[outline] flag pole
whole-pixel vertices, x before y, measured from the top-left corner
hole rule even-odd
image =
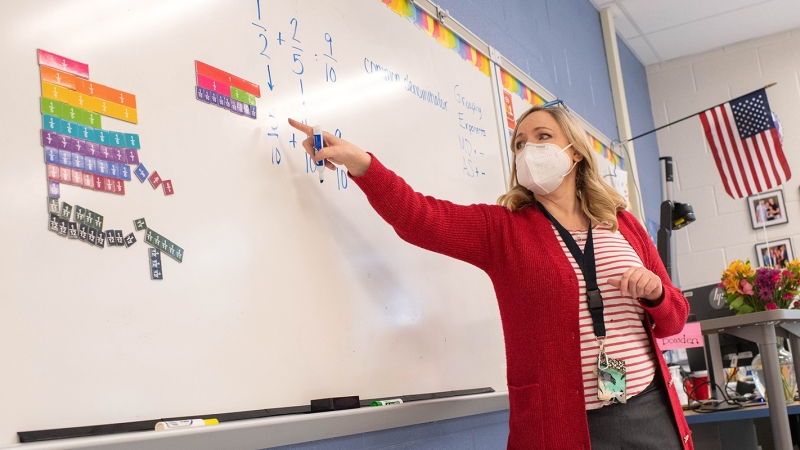
[[[626,143],[650,134],[693,117],[702,113],[709,110],[725,104],[728,102],[724,102],[707,109],[690,115],[680,119],[659,127],[652,130],[633,137],[624,142]],[[778,83],[774,82],[763,87],[758,89],[742,95],[742,96],[750,94],[756,91],[762,89],[766,89],[776,85]]]

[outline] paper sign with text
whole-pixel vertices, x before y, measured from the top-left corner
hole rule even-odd
[[[663,338],[657,338],[656,340],[661,351],[688,348],[703,347],[704,343],[703,336],[701,332],[700,324],[696,321],[691,323],[686,323],[682,331],[675,335]]]

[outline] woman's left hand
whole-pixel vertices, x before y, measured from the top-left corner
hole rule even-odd
[[[614,287],[618,288],[623,296],[629,296],[635,298],[640,298],[650,300],[658,300],[661,296],[663,292],[663,287],[660,278],[652,272],[643,267],[631,267],[619,278],[612,278],[607,281]]]

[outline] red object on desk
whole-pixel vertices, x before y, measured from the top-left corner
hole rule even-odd
[[[707,374],[703,376],[691,376],[685,382],[687,393],[692,393],[689,400],[708,400],[710,397],[710,386],[708,383],[709,379]]]

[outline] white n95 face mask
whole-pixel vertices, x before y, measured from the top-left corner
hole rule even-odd
[[[573,144],[570,144],[562,149],[557,145],[549,143],[539,144],[527,143],[523,149],[516,155],[516,166],[518,183],[538,195],[546,195],[557,189],[564,179],[576,165],[565,152]]]

